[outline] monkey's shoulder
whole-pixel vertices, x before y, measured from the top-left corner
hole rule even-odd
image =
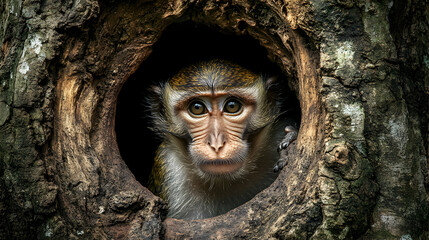
[[[165,170],[166,172],[165,166],[164,155],[162,150],[165,148],[164,144],[161,144],[158,149],[155,157],[150,176],[149,175],[148,186],[149,190],[150,190],[156,195],[164,199],[165,199],[165,190],[163,184],[163,183],[165,176]]]

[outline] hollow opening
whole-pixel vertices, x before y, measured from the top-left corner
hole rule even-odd
[[[154,46],[151,55],[127,81],[122,88],[118,97],[115,128],[117,136],[117,141],[121,156],[138,181],[143,185],[147,187],[147,181],[150,173],[157,148],[162,141],[148,128],[151,126],[147,104],[145,99],[148,95],[150,86],[156,85],[169,79],[181,69],[191,64],[201,61],[213,59],[225,59],[236,63],[254,72],[270,76],[277,76],[283,92],[284,101],[288,101],[282,110],[287,112],[287,116],[293,118],[299,125],[300,115],[300,108],[296,95],[289,90],[286,78],[279,67],[268,59],[266,49],[260,45],[258,41],[247,35],[238,35],[222,32],[217,29],[189,22],[172,24],[167,28]]]

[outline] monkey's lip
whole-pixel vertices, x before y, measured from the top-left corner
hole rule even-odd
[[[217,160],[208,160],[204,161],[199,164],[200,169],[204,171],[204,172],[208,172],[214,174],[221,174],[232,173],[237,171],[242,167],[243,163],[242,161],[235,161],[219,159],[215,159]]]

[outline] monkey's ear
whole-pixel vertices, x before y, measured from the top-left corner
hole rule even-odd
[[[278,81],[279,77],[280,76],[275,75],[277,76],[272,76],[268,77],[266,81],[267,81],[267,84],[271,85],[276,83]]]
[[[265,83],[266,89],[269,89],[278,84],[279,76],[275,75],[277,76],[272,76],[266,77]]]
[[[153,85],[155,86],[150,86],[148,89],[148,96],[146,97],[146,101],[151,119],[152,123],[152,127],[150,129],[158,134],[163,135],[164,130],[166,125],[165,126],[166,122],[165,110],[163,104],[163,85]]]
[[[154,85],[149,88],[151,89],[149,89],[152,94],[159,96],[161,96],[162,91],[162,87],[160,86],[156,86]]]
[[[157,113],[159,110],[159,108],[162,101],[162,86],[152,85],[154,86],[150,86],[147,91],[148,91],[148,95],[146,101],[149,105],[151,109],[151,110],[155,110]],[[155,111],[151,111],[152,113]]]

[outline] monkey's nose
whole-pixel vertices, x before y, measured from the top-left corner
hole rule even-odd
[[[211,147],[212,148],[217,152],[223,147],[226,142],[224,137],[223,134],[219,133],[220,134],[210,134],[208,141],[208,143]]]

